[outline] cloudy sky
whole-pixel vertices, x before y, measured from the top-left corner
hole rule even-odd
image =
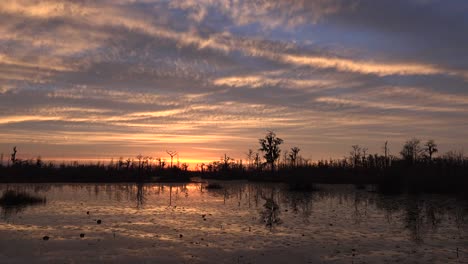
[[[258,139],[271,129],[286,141],[283,148],[299,146],[304,157],[314,159],[345,156],[353,143],[367,146],[372,153],[381,152],[383,143],[388,140],[392,154],[396,155],[407,138],[435,139],[442,151],[468,149],[468,0],[275,0],[88,0],[59,1],[1,0],[0,5],[0,152],[8,156],[13,146],[18,146],[19,158],[30,158],[40,155],[45,159],[103,159],[143,155],[166,157],[165,150],[178,150],[182,161],[196,162],[217,159],[224,153],[236,158],[244,158],[248,148],[258,149]]]

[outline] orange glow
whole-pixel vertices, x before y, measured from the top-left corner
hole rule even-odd
[[[55,164],[60,164],[62,163],[67,164],[71,164],[75,162],[82,164],[95,164],[100,163],[105,165],[109,165],[112,161],[115,165],[117,163],[120,157],[104,157],[100,158],[76,157],[59,157],[49,156],[40,158],[45,162],[51,162]],[[218,161],[221,159],[216,156],[211,157],[205,156],[204,158],[179,158],[179,166],[185,163],[189,165],[189,170],[194,171],[197,169],[197,165],[205,164],[206,165],[214,161]],[[153,157],[152,161],[152,165],[155,166],[159,163],[155,158],[160,156],[162,160],[165,161],[166,167],[170,167],[170,157],[166,155],[167,156],[163,156],[153,155],[155,156],[147,155],[143,155],[144,157],[147,156]],[[128,158],[132,159],[136,161],[137,160],[136,156],[122,156],[123,160],[125,160]],[[24,156],[24,158],[31,159],[36,159],[38,156]],[[178,158],[174,157],[173,164],[175,166],[177,166],[177,159]],[[187,156],[197,156],[196,153],[191,153]],[[200,153],[200,157],[203,155]]]

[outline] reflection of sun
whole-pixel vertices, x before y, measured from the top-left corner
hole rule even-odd
[[[200,184],[188,184],[186,187],[187,190],[191,192],[198,191],[200,190]]]
[[[164,185],[164,188],[163,193],[167,193],[165,194],[168,195],[171,190],[173,195],[178,194],[180,194],[186,191],[187,192],[189,196],[194,197],[200,196],[202,195],[201,188],[201,183],[191,183],[189,184],[175,184],[171,185],[171,184]],[[156,185],[148,185],[143,187],[150,192],[153,191],[158,191],[160,190],[160,186]]]

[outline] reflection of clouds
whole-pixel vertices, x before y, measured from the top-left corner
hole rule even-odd
[[[378,141],[393,140],[400,142],[411,136],[434,137],[443,148],[465,136],[467,104],[466,86],[467,66],[460,58],[465,57],[468,40],[461,30],[465,23],[454,10],[463,10],[464,4],[452,2],[439,6],[441,11],[437,14],[429,10],[435,3],[397,1],[389,8],[388,3],[371,1],[288,1],[189,1],[108,1],[96,2],[19,0],[0,2],[0,151],[7,152],[12,141],[45,156],[58,154],[38,144],[60,143],[62,154],[81,151],[71,145],[101,144],[106,147],[112,146],[112,156],[140,152],[136,145],[153,144],[152,149],[167,148],[164,144],[192,144],[206,149],[200,155],[219,156],[215,149],[228,149],[237,158],[268,129],[275,129],[288,143],[303,146],[304,154],[316,157],[326,150],[326,156],[341,157],[349,145],[358,143],[371,145]],[[211,151],[196,143],[217,144]],[[330,149],[322,149],[318,144],[332,141]],[[381,9],[387,11],[394,16],[382,15]],[[427,36],[427,27],[435,32]],[[395,26],[404,32],[394,32]]]

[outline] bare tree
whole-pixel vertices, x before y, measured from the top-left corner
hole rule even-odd
[[[140,171],[142,167],[143,155],[140,154],[136,156],[136,157],[138,161],[138,168]]]
[[[17,151],[16,145],[13,149],[13,153],[11,155],[11,160],[12,164],[15,164],[17,161],[16,157]]]
[[[163,169],[165,166],[165,161],[161,158],[159,157],[155,159],[158,163],[158,167],[159,169]]]
[[[177,155],[179,153],[176,151],[170,151],[166,150],[166,152],[171,158],[171,168],[173,168],[173,157]]]
[[[251,164],[252,166],[252,161],[254,158],[254,153],[252,149],[249,149],[246,155],[248,160],[248,166],[250,170]]]
[[[225,153],[223,158],[222,156],[221,159],[222,163],[223,161],[223,165],[222,165],[224,170],[227,170],[229,168],[229,164],[231,160],[234,160]]]
[[[283,154],[283,166],[286,167],[288,162],[289,153],[288,150],[285,150]]]
[[[185,162],[181,164],[181,167],[183,171],[187,171],[189,167],[188,163],[185,163]]]
[[[358,145],[353,145],[351,146],[352,150],[350,151],[350,155],[353,165],[353,167],[357,167],[360,163],[361,157],[362,148]]]
[[[438,150],[437,145],[433,139],[430,139],[425,143],[424,148],[425,154],[426,152],[430,160],[432,160],[432,157],[434,153],[438,152]]]
[[[362,166],[366,167],[367,165],[367,154],[368,148],[366,147],[362,147],[361,150],[362,154],[361,161]]]
[[[263,152],[264,152],[264,159],[265,157],[267,163],[271,165],[271,170],[274,171],[275,166],[275,162],[277,161],[280,156],[281,149],[280,151],[279,145],[283,143],[282,139],[277,137],[275,133],[271,131],[267,131],[269,132],[266,134],[265,138],[259,139],[260,148],[258,149]]]
[[[389,162],[388,156],[389,154],[388,141],[385,141],[384,145],[383,149],[384,148],[385,165],[386,168],[389,164],[388,160]]]
[[[420,140],[416,138],[412,138],[405,143],[401,151],[400,150],[400,154],[403,158],[403,159],[409,162],[413,163],[419,160],[424,150],[422,148],[420,144]]]
[[[36,159],[36,166],[40,168],[45,164],[43,162],[41,156],[38,156]]]
[[[119,159],[117,163],[117,166],[118,170],[122,169],[123,165],[124,165],[123,158],[124,157],[119,157]]]
[[[254,162],[257,170],[260,168],[260,162],[261,162],[259,153],[257,151],[255,154]]]

